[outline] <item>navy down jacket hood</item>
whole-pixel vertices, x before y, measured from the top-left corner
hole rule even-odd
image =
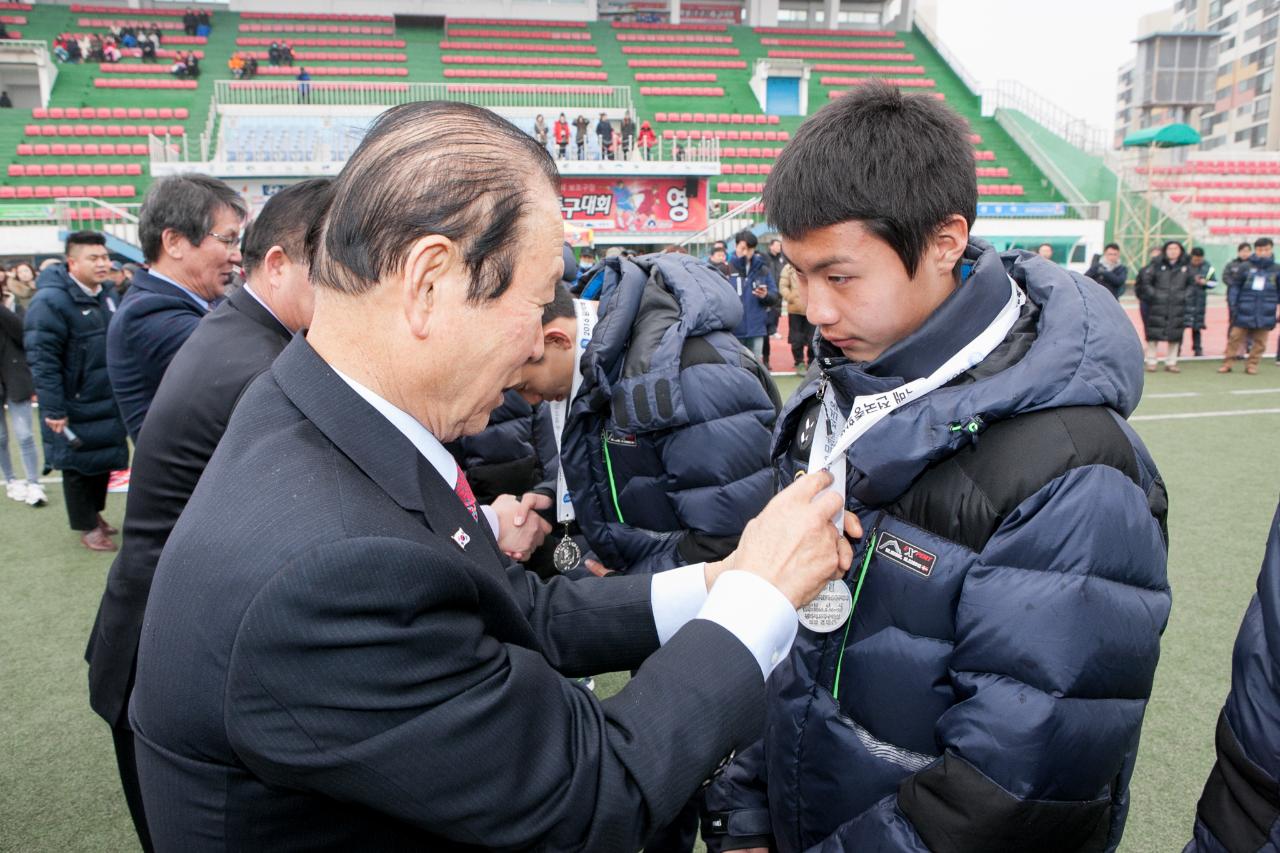
[[[618,571],[649,572],[725,555],[732,550],[742,529],[772,496],[767,452],[779,402],[771,381],[760,365],[728,331],[738,323],[742,310],[735,293],[722,276],[687,255],[672,253],[603,261],[598,323],[582,358],[583,383],[570,406],[560,455],[581,531],[605,566]]]

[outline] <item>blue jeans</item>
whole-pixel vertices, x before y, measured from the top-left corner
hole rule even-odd
[[[740,342],[752,352],[758,361],[763,361],[763,352],[764,336],[754,336],[752,337],[739,337]]]
[[[38,483],[39,468],[33,429],[33,404],[29,401],[23,402],[10,402],[6,405],[13,424],[13,434],[17,441],[29,483]],[[8,434],[5,417],[0,409],[0,471],[6,481],[14,479],[8,444]]]

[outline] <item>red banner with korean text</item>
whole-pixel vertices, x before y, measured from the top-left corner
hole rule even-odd
[[[707,227],[708,185],[704,179],[679,177],[637,177],[593,178],[563,177],[561,183],[561,210],[566,222],[594,228],[597,232],[604,231],[641,233],[694,232]]]

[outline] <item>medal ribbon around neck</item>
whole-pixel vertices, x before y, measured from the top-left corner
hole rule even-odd
[[[988,326],[971,341],[961,347],[931,374],[885,392],[854,397],[848,417],[842,415],[833,392],[820,393],[822,411],[815,427],[807,471],[828,470],[833,474],[833,483],[828,488],[844,497],[847,468],[846,452],[858,439],[895,410],[925,396],[981,362],[1005,339],[1020,315],[1027,297],[1010,277],[1010,299]],[[832,518],[838,531],[843,532],[843,509]],[[843,427],[836,428],[843,420]]]
[[[575,341],[574,374],[569,395],[564,400],[548,402],[558,454],[562,453],[562,436],[569,406],[582,385],[582,358],[597,323],[597,306],[595,302],[574,299],[573,303],[575,312]],[[558,468],[556,491],[556,522],[567,523],[574,520],[575,514],[571,494],[568,489],[562,462]]]

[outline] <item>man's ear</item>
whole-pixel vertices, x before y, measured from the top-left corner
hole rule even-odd
[[[181,260],[185,253],[186,248],[191,245],[187,238],[174,229],[168,228],[163,231],[161,236],[162,250],[165,255],[176,260]]]
[[[940,227],[936,233],[933,243],[933,256],[939,276],[951,276],[962,258],[969,241],[969,228],[967,220],[961,214],[952,214]]]
[[[427,235],[414,242],[406,255],[401,283],[401,293],[407,324],[414,335],[420,338],[427,336],[432,319],[436,319],[442,305],[451,296],[465,297],[465,293],[455,294],[447,293],[452,287],[466,288],[465,280],[453,274],[457,268],[455,247],[452,241],[440,235]]]
[[[279,287],[283,280],[290,262],[283,248],[278,245],[273,245],[263,258],[261,264],[266,274],[266,278],[270,287],[274,289]]]

